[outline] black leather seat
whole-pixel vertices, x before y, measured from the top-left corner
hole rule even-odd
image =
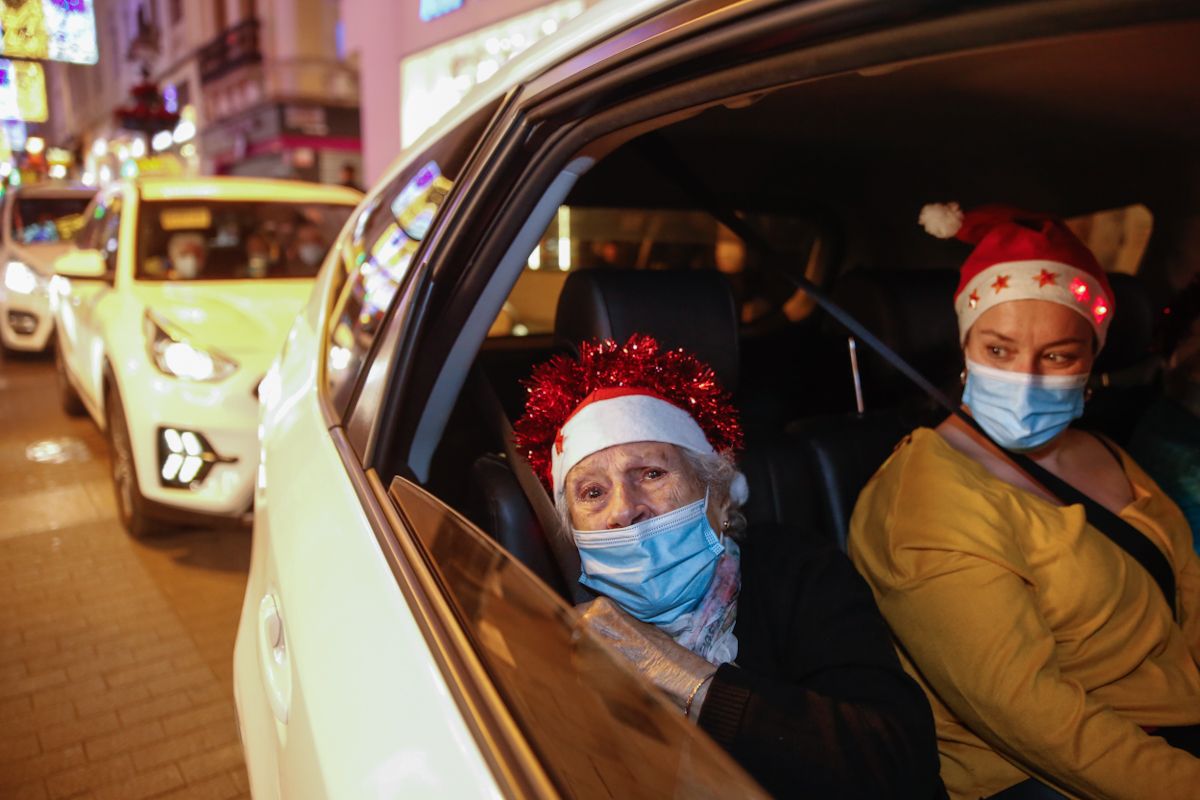
[[[577,353],[579,342],[601,338],[624,339],[634,333],[650,334],[669,347],[684,347],[711,365],[724,385],[734,392],[738,379],[738,321],[730,287],[721,274],[707,271],[650,272],[646,271],[586,270],[570,274],[558,301],[555,336],[560,348]],[[566,575],[556,561],[536,514],[504,457],[488,453],[476,460],[471,469],[467,515],[483,530],[568,599],[580,599],[575,589],[577,574]],[[769,440],[747,445],[739,464],[750,485],[750,500],[743,509],[750,523],[777,523],[816,532],[820,503],[808,489],[816,485],[808,469],[808,460],[796,447],[778,435]],[[476,380],[484,380],[482,371],[477,371]]]
[[[506,458],[500,455],[487,454],[477,459],[472,466],[469,482],[468,516],[483,530],[491,535],[499,544],[564,597],[572,596],[561,570],[555,562],[544,532]]]
[[[936,424],[939,420],[938,415],[928,412],[914,412],[901,409],[881,409],[864,414],[815,417],[793,423],[788,429],[788,435],[806,456],[810,473],[819,488],[813,491],[820,501],[816,510],[818,524],[832,535],[843,550],[847,549],[850,519],[859,494],[873,475],[901,441],[916,427]]]
[[[1162,368],[1162,358],[1154,351],[1154,336],[1158,310],[1144,284],[1135,276],[1111,272],[1108,276],[1113,290],[1115,310],[1104,348],[1097,357],[1090,384],[1093,393],[1085,408],[1082,425],[1102,432],[1122,444],[1127,442],[1137,422],[1158,394]]]
[[[934,407],[925,394],[890,364],[860,343],[858,351],[866,413],[815,417],[794,422],[787,428],[790,437],[808,459],[810,472],[820,487],[819,523],[833,535],[841,547],[846,548],[851,514],[861,490],[900,441],[917,426],[936,424],[946,413]],[[848,274],[837,283],[831,295],[839,305],[937,385],[949,390],[963,367],[952,300],[958,276],[951,270],[915,270],[911,271],[861,271]],[[851,374],[848,359],[846,375]]]
[[[597,339],[624,340],[636,332],[652,335],[667,347],[683,347],[711,365],[723,385],[735,393],[739,378],[738,317],[731,289],[723,275],[715,271],[660,271],[593,269],[570,273],[558,299],[555,321],[555,335],[560,345],[576,353],[580,342]]]
[[[716,271],[648,271],[595,269],[570,273],[560,296],[556,313],[556,336],[561,346],[577,352],[579,342],[600,338],[624,339],[636,332],[651,335],[668,347],[683,347],[711,365],[724,386],[737,398],[739,378],[739,322],[731,289],[725,277]],[[809,488],[814,485],[807,458],[776,430],[773,435],[749,438],[738,462],[751,490],[748,503],[742,509],[749,523],[768,523],[818,531],[820,504]]]
[[[959,279],[957,271],[938,269],[908,270],[857,270],[842,277],[832,286],[831,297],[836,303],[901,355],[924,376],[944,391],[954,392],[962,366],[953,296]],[[866,410],[906,406],[929,409],[929,399],[923,391],[876,353],[859,342],[858,356]],[[841,325],[831,322],[833,329],[844,337],[848,332]]]

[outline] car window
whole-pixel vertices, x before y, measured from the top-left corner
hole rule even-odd
[[[97,207],[97,212],[102,215],[96,219],[98,223],[96,246],[102,253],[106,262],[108,275],[112,275],[116,271],[122,203],[120,195],[115,195],[106,206]]]
[[[1066,220],[1068,226],[1090,248],[1105,271],[1129,274],[1137,274],[1153,229],[1153,214],[1142,203],[1074,217]]]
[[[140,280],[213,280],[314,278],[336,236],[353,210],[352,206],[320,203],[179,200],[142,202],[139,209],[136,277]]]
[[[576,624],[577,613],[490,539],[414,484],[395,478],[389,495],[401,509],[458,622],[539,762],[565,797],[765,797],[761,789],[708,736],[678,713],[622,663],[613,648]]]
[[[75,235],[74,244],[81,249],[98,249],[99,233],[105,211],[104,204],[101,198],[97,197],[91,200],[83,213],[83,220],[81,230]]]
[[[479,112],[415,160],[359,211],[350,235],[344,238],[332,287],[334,298],[326,327],[323,389],[337,414],[345,412],[380,327],[439,208],[453,186],[454,181],[498,105],[498,101]]]
[[[14,240],[26,244],[57,243],[71,241],[86,221],[83,213],[90,199],[86,194],[73,197],[43,197],[18,195],[14,204],[12,214],[12,235]]]
[[[794,321],[805,318],[814,308],[805,296],[795,293],[751,254],[744,242],[707,212],[695,210],[627,208],[600,208],[563,205],[530,255],[525,268],[489,331],[489,338],[552,334],[557,300],[568,273],[575,270],[598,268],[648,270],[696,269],[719,270],[729,277],[743,323],[752,323],[773,314],[782,314]],[[819,227],[809,218],[746,213],[742,216],[764,235],[778,254],[806,265],[809,279],[822,280]]]

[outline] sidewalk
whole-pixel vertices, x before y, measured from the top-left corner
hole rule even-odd
[[[52,363],[5,360],[0,366],[0,608],[0,796],[7,798],[222,798],[249,797],[235,719],[231,683],[232,649],[248,563],[250,532],[242,529],[178,532],[137,543],[126,535],[115,518],[104,440],[89,419],[68,419],[57,409]],[[37,463],[26,457],[29,446],[42,455],[60,448],[72,457],[61,463]]]

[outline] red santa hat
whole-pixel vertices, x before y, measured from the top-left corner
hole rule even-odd
[[[1001,206],[987,206],[963,212],[957,203],[925,205],[920,212],[919,223],[931,234],[939,238],[954,237],[976,246],[961,268],[961,277],[954,299],[961,341],[978,318],[991,307],[1014,300],[1037,299],[1063,304],[1088,320],[1102,348],[1114,312],[1112,291],[1104,272],[1092,253],[1058,217]]]
[[[673,444],[701,454],[735,452],[742,447],[742,431],[728,394],[720,385],[712,368],[681,348],[665,349],[651,336],[634,334],[623,346],[610,339],[581,345],[578,361],[559,355],[536,367],[525,384],[528,394],[525,413],[514,425],[514,443],[555,498],[562,492],[566,475],[572,467],[591,454],[616,445],[647,441]],[[732,499],[739,504],[745,502],[749,490],[740,472],[731,488]]]

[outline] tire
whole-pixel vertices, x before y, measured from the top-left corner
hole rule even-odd
[[[54,357],[58,391],[61,407],[65,414],[71,417],[79,417],[84,415],[86,411],[85,407],[78,393],[71,384],[67,375],[64,357],[56,338],[54,346]]]
[[[118,513],[122,524],[133,538],[143,538],[153,530],[153,524],[147,513],[145,499],[140,492],[137,481],[135,464],[124,409],[116,388],[111,386],[106,390],[105,399],[106,426],[110,455],[110,472],[113,483]]]

